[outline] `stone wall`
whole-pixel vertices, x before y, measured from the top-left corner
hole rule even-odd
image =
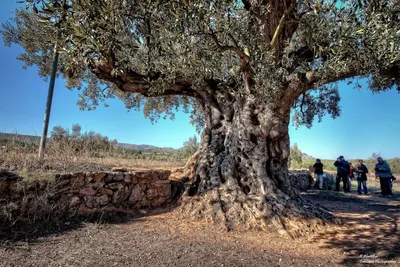
[[[61,216],[110,210],[129,211],[145,208],[160,207],[173,201],[184,188],[183,181],[174,181],[170,180],[171,171],[162,170],[107,172],[70,173],[58,174],[52,180],[36,181],[26,181],[14,174],[0,170],[0,219],[8,218],[10,220],[17,219],[39,219],[45,216]],[[289,177],[291,185],[300,191],[305,191],[310,188],[312,178],[308,171],[289,171]]]
[[[289,173],[289,178],[291,186],[292,186],[301,192],[303,192],[307,190],[311,187],[312,180],[312,176],[310,174],[307,170],[290,170]]]
[[[315,175],[313,172],[305,170],[290,170],[289,173],[289,178],[292,186],[293,186],[299,190],[299,191],[303,192],[311,188],[311,186],[314,180]],[[323,179],[323,189],[326,190],[332,190],[335,188],[335,184],[336,176],[333,172],[324,172]],[[319,186],[317,182],[314,186],[316,188],[320,187]]]
[[[0,216],[7,217],[32,219],[32,216],[37,217],[48,215],[61,216],[75,212],[79,213],[96,212],[104,210],[131,210],[143,208],[159,207],[171,202],[175,193],[174,182],[169,180],[170,171],[158,170],[151,170],[149,171],[125,172],[67,173],[61,174],[57,174],[53,180],[37,181],[21,181],[21,178],[6,172],[0,173]]]

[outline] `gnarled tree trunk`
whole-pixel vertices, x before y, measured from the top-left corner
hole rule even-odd
[[[206,107],[206,126],[203,133],[202,142],[195,166],[195,171],[190,186],[183,196],[181,201],[180,212],[193,217],[220,223],[228,229],[267,228],[271,230],[288,233],[293,236],[298,236],[317,229],[330,221],[335,221],[333,216],[301,198],[298,193],[290,184],[288,177],[289,142],[288,127],[290,116],[290,107],[262,104],[254,97],[247,96],[232,102],[218,101],[218,106]]]
[[[302,199],[291,185],[288,178],[289,141],[288,128],[291,108],[298,97],[309,89],[308,77],[298,77],[285,84],[286,88],[272,92],[269,104],[261,101],[255,96],[258,89],[247,65],[247,56],[243,56],[243,86],[211,79],[205,81],[201,86],[179,79],[156,95],[150,94],[149,87],[141,76],[132,71],[116,75],[110,75],[114,65],[113,59],[98,62],[92,70],[99,78],[114,82],[122,91],[138,93],[148,97],[155,96],[180,95],[195,98],[204,105],[206,121],[200,149],[195,157],[194,171],[190,186],[181,199],[180,212],[187,216],[218,222],[228,229],[266,228],[287,233],[293,236],[299,236],[319,228],[329,222],[336,221],[331,214]]]

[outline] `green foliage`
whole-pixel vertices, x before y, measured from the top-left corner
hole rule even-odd
[[[184,157],[188,158],[194,154],[198,149],[200,145],[200,144],[198,141],[196,136],[194,134],[194,136],[189,138],[188,140],[183,143],[182,154],[183,152]]]
[[[400,174],[400,158],[395,158],[391,159],[385,159],[389,165],[393,174]],[[372,158],[365,160],[364,163],[367,167],[370,173],[374,173],[375,164],[378,162],[374,159],[370,159]],[[353,164],[354,167],[356,163],[357,165],[358,160],[352,160],[351,161]]]
[[[336,167],[333,165],[335,161],[333,160],[331,160],[321,159],[321,163],[324,164],[323,170],[324,169],[326,171],[336,171]],[[303,168],[308,169],[316,163],[315,159],[310,159],[302,162],[301,168]]]
[[[387,161],[391,168],[393,174],[400,174],[400,158],[394,158],[392,159],[388,159]],[[315,159],[310,159],[308,160],[303,160],[303,161],[300,165],[296,165],[291,168],[307,169],[315,163]],[[336,171],[336,167],[333,165],[335,161],[336,160],[327,160],[322,159],[321,161],[324,165],[324,170],[331,171]],[[374,173],[375,164],[377,163],[375,159],[366,159],[368,160],[364,160],[364,163],[367,167],[370,173]],[[347,160],[352,163],[353,166],[356,166],[358,162],[358,159],[354,160],[354,159]]]
[[[85,154],[90,157],[109,157],[111,156],[123,158],[142,159],[162,161],[180,161],[184,162],[197,151],[200,144],[199,143],[196,136],[191,137],[183,143],[183,148],[178,150],[170,148],[154,148],[141,151],[131,148],[119,147],[116,139],[110,140],[108,137],[96,132],[92,131],[82,133],[80,124],[74,124],[71,129],[60,126],[53,127],[51,134],[49,145],[51,150],[58,151],[66,151],[64,150],[75,151],[75,155],[80,155]]]
[[[380,153],[377,152],[373,152],[370,158],[368,159],[373,160],[375,160],[376,161],[379,156],[380,158]]]
[[[393,174],[395,174],[399,175],[400,173],[400,158],[395,158],[391,159],[387,160],[387,161],[391,168]],[[399,176],[398,178],[400,178]]]
[[[81,127],[79,124],[75,124],[72,126],[72,130],[61,126],[56,126],[52,128],[50,139],[52,149],[58,148],[60,150],[70,149],[75,150],[76,154],[85,153],[89,153],[90,156],[95,157],[101,157],[102,154],[116,152],[117,139],[109,140],[109,138],[93,131],[81,133]]]
[[[394,0],[359,1],[355,0],[342,1],[330,0],[323,1],[305,0],[238,1],[234,0],[220,1],[192,0],[188,1],[80,0],[27,0],[29,10],[18,10],[13,20],[2,25],[1,33],[6,44],[17,43],[26,51],[18,58],[24,61],[26,66],[37,65],[41,76],[49,76],[52,46],[57,42],[61,53],[59,72],[67,81],[68,88],[77,88],[81,91],[79,103],[82,108],[89,109],[94,108],[106,99],[116,96],[122,99],[128,108],[143,109],[146,116],[153,120],[160,118],[161,114],[172,117],[178,106],[183,106],[184,110],[193,112],[192,121],[203,125],[202,115],[205,99],[201,94],[211,84],[215,85],[214,97],[228,93],[231,102],[250,93],[265,103],[277,103],[287,92],[296,87],[295,93],[290,94],[295,125],[304,124],[310,127],[315,117],[321,118],[327,113],[336,118],[340,113],[337,81],[354,77],[367,77],[371,90],[380,91],[394,87],[398,89],[400,64],[400,3]],[[188,87],[195,93],[188,94],[183,89]],[[57,28],[62,33],[59,38],[55,35]]]
[[[295,143],[290,149],[290,158],[289,156],[290,166],[288,167],[293,168],[299,168],[301,165],[302,167],[303,160],[303,156],[302,152],[298,147],[297,143]]]

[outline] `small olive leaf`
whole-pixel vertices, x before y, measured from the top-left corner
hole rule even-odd
[[[47,24],[48,22],[49,24],[49,19],[43,19],[39,18],[38,21],[38,22]]]

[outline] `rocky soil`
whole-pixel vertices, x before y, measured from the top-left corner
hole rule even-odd
[[[363,196],[326,191],[310,190],[302,196],[317,202],[343,220],[343,225],[312,237],[294,240],[278,234],[261,232],[225,232],[208,224],[180,219],[173,206],[150,211],[141,210],[131,214],[104,214],[91,218],[75,218],[44,229],[38,227],[34,230],[22,227],[3,235],[0,240],[0,266],[216,266],[384,266],[400,266],[400,237],[399,233],[400,203],[400,194],[396,193],[392,199],[381,198],[374,194]]]

